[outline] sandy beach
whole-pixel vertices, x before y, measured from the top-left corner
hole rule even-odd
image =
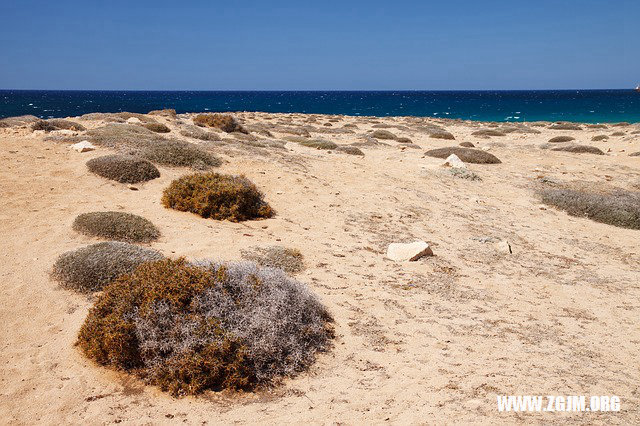
[[[202,141],[180,133],[192,127],[194,114],[144,116],[171,129],[161,136],[198,144],[221,158],[220,173],[243,174],[256,184],[276,213],[272,218],[236,223],[209,219],[162,207],[162,191],[176,178],[194,171],[187,168],[159,166],[161,177],[142,184],[120,184],[89,173],[86,161],[114,152],[104,145],[83,153],[68,148],[114,117],[99,115],[70,118],[88,130],[32,131],[28,125],[0,128],[0,278],[0,364],[0,423],[9,424],[305,424],[565,424],[569,423],[628,424],[640,423],[640,327],[640,230],[622,228],[571,215],[542,203],[535,191],[542,186],[568,184],[603,190],[640,191],[640,156],[628,155],[640,151],[640,125],[579,126],[574,130],[554,129],[552,123],[509,124],[408,117],[363,117],[241,112],[234,114],[249,134],[216,132],[220,141]],[[74,233],[71,226],[78,214],[95,211],[124,211],[152,220],[163,235],[148,245],[171,258],[240,260],[243,248],[276,244],[301,250],[306,269],[296,276],[317,294],[336,320],[334,345],[306,371],[272,388],[250,393],[222,392],[175,398],[129,375],[95,365],[74,346],[78,332],[95,298],[63,289],[49,277],[53,263],[61,253],[101,240]],[[605,413],[499,413],[496,404],[496,395],[619,395],[622,411]],[[460,145],[464,141],[501,159],[501,164],[466,164],[464,175],[456,175],[438,159],[424,154],[431,149]],[[385,257],[389,243],[427,241],[435,254],[412,262],[395,262]],[[558,146],[597,146],[605,155],[552,150]],[[304,139],[358,148],[365,155],[352,155],[331,145],[305,146]],[[484,129],[498,130],[499,136],[471,134]],[[575,138],[568,142],[548,142],[559,135]],[[432,136],[448,132],[454,140]]]

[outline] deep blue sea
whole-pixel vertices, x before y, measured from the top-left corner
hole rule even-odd
[[[325,92],[313,91],[48,91],[0,90],[0,117],[30,114],[44,118],[74,116],[92,112],[113,112],[124,111],[144,113],[154,109],[175,108],[178,113],[212,111],[251,111],[337,114],[371,116],[422,116],[490,121],[533,121],[620,122],[640,122],[640,93],[633,90],[573,90],[551,91],[332,91]]]

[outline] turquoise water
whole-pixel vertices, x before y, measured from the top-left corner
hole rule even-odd
[[[0,117],[31,114],[45,118],[75,116],[93,112],[113,112],[124,111],[144,113],[154,109],[173,108],[180,112],[233,111],[293,112],[374,116],[421,116],[491,121],[536,121],[617,122],[640,122],[640,93],[633,90],[573,90],[551,91],[377,91],[358,92],[338,91],[323,92],[311,91],[168,91],[32,91],[0,90]]]

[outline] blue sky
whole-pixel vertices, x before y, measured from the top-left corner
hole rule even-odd
[[[464,1],[460,0],[430,1],[210,1],[59,1],[0,0],[0,89],[291,90],[422,90],[606,88],[627,88],[640,83],[640,0],[592,0]]]

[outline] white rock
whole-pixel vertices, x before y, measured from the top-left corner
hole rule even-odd
[[[387,258],[397,262],[410,261],[414,261],[424,256],[433,256],[433,251],[425,241],[417,241],[412,243],[393,243],[389,245],[387,252]]]
[[[499,242],[496,245],[496,249],[501,252],[510,254],[512,253],[512,249],[510,244],[508,241],[504,240]]]
[[[81,153],[91,151],[95,149],[96,147],[88,141],[84,140],[84,141],[79,142],[70,146],[69,148]]]
[[[466,169],[466,165],[459,157],[454,154],[451,154],[450,156],[446,158],[445,162],[441,165],[444,167],[448,167]]]
[[[136,117],[131,117],[125,121],[128,123],[131,124],[137,124],[141,123],[141,120]]]
[[[485,146],[481,148],[484,151],[490,151],[491,149],[491,147],[489,146]]]

